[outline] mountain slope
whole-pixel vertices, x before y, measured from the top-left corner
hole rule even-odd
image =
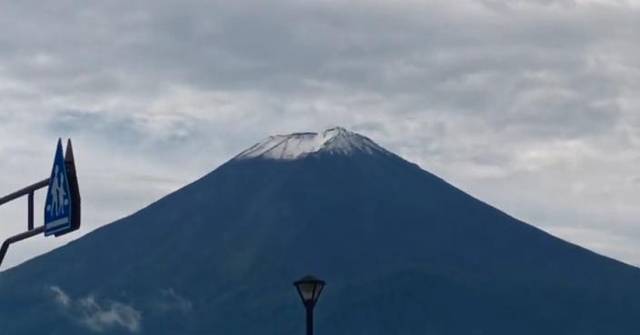
[[[556,238],[480,202],[433,175],[383,149],[365,137],[340,129],[328,133],[302,135],[321,144],[280,147],[283,141],[266,140],[197,181],[142,210],[52,252],[0,274],[0,334],[84,334],[91,331],[103,333],[192,334],[303,333],[304,313],[291,282],[306,273],[316,274],[329,282],[317,309],[317,334],[635,334],[640,304],[640,271]],[[298,143],[300,134],[284,135],[284,143]]]

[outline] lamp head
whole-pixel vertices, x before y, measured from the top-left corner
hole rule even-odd
[[[324,281],[314,277],[310,275],[308,275],[293,283],[301,298],[304,305],[308,307],[314,307],[323,289],[326,284]]]

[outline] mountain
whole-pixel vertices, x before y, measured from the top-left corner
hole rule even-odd
[[[358,134],[337,127],[323,132],[274,136],[247,149],[206,176],[130,216],[103,227],[67,245],[0,274],[0,334],[229,334],[304,334],[304,310],[291,282],[309,273],[328,281],[316,309],[316,334],[436,334],[537,335],[640,334],[637,318],[640,313],[640,270],[566,242],[514,218],[474,198]]]

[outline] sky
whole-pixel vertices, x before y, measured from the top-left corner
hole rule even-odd
[[[640,75],[640,1],[607,0],[313,1],[87,1],[1,1],[0,7],[0,196],[49,176],[57,138],[73,138],[83,204],[82,230],[60,238],[36,237],[11,247],[2,269],[15,265],[131,213],[211,171],[241,151],[270,135],[342,126],[362,134],[478,198],[559,237],[630,264],[640,265]],[[26,230],[26,198],[0,207],[0,239]],[[41,225],[43,192],[37,194],[36,223]]]

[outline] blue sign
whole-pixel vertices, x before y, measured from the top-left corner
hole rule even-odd
[[[71,229],[72,195],[70,191],[69,180],[64,158],[62,144],[61,140],[59,140],[57,146],[55,157],[46,197],[45,208],[45,218],[44,222],[45,226],[45,236],[53,235]]]

